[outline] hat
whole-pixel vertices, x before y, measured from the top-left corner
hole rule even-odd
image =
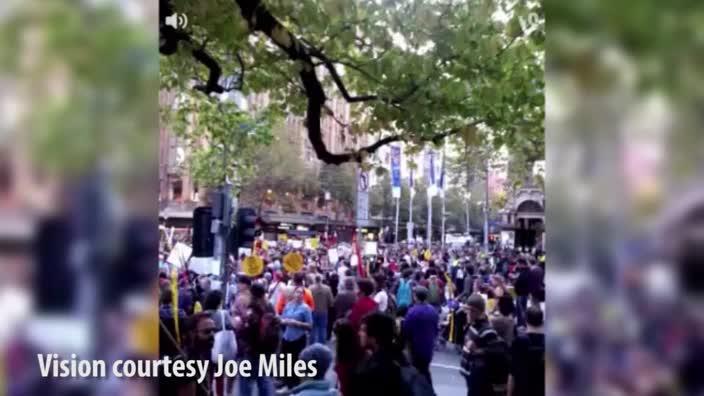
[[[317,375],[314,379],[322,379],[333,361],[333,355],[330,349],[326,346],[318,342],[307,347],[300,353],[299,358],[301,361],[308,362],[317,362]]]
[[[483,297],[481,295],[477,294],[473,294],[468,298],[467,303],[467,305],[481,312],[485,312],[486,308],[485,302]]]

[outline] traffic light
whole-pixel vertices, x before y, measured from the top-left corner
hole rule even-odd
[[[239,247],[252,249],[253,243],[259,231],[260,223],[255,209],[251,208],[238,208],[236,215],[236,222],[235,237],[233,249],[236,252]]]
[[[193,228],[192,239],[192,255],[195,257],[212,257],[214,249],[214,236],[211,231],[212,215],[212,208],[208,206],[203,206],[195,209],[193,213],[193,220],[192,224]]]

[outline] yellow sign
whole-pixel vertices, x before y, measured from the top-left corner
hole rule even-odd
[[[300,271],[303,267],[304,262],[303,258],[300,253],[296,252],[292,252],[285,255],[283,259],[283,266],[286,271],[290,273],[294,273]]]
[[[489,299],[487,301],[486,307],[487,313],[492,313],[496,307],[497,303],[497,300],[493,298]]]
[[[280,234],[278,234],[278,240],[284,242],[286,242],[288,239],[288,235],[284,233]]]
[[[319,245],[319,239],[317,238],[312,238],[310,242],[311,248],[314,249],[318,249]]]
[[[429,249],[425,251],[424,256],[425,260],[428,261],[432,258],[432,254],[430,250]]]
[[[242,270],[247,276],[254,277],[259,275],[262,273],[264,266],[263,261],[260,257],[256,256],[247,256],[242,262],[242,267],[241,265]]]

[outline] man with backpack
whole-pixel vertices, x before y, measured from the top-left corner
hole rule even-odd
[[[512,344],[511,351],[511,370],[508,382],[508,396],[525,396],[545,394],[545,337],[543,327],[544,317],[543,313],[538,306],[531,306],[526,311],[527,330],[519,334]]]
[[[460,373],[465,377],[468,389],[467,396],[505,396],[507,392],[507,385],[510,366],[510,357],[508,347],[506,343],[491,326],[485,311],[486,309],[484,300],[479,294],[473,294],[467,301],[467,310],[470,323],[467,333],[465,345],[463,349]]]
[[[402,276],[395,288],[396,301],[397,309],[408,308],[412,303],[412,284],[411,278],[412,270],[408,269],[403,271]]]
[[[445,298],[444,291],[444,283],[439,279],[437,275],[434,274],[429,277],[427,291],[428,289],[428,303],[434,307],[439,313],[441,308],[441,307],[444,302]]]

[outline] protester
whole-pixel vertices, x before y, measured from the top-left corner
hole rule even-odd
[[[343,396],[351,395],[351,379],[356,369],[364,357],[364,352],[361,346],[358,333],[349,320],[341,319],[336,324],[334,329],[336,338],[336,353],[335,372],[338,378],[340,385],[340,390]]]
[[[334,329],[336,351],[334,367],[340,394],[346,395],[432,395],[431,361],[448,342],[461,352],[461,372],[466,380],[468,394],[472,396],[505,396],[510,382],[512,395],[532,394],[540,385],[529,382],[535,377],[530,366],[544,355],[544,335],[541,344],[538,335],[542,330],[535,318],[535,309],[544,311],[544,272],[541,267],[527,264],[536,262],[534,255],[505,250],[490,252],[488,256],[475,245],[447,248],[419,243],[414,247],[390,244],[384,247],[383,255],[362,257],[365,272],[347,267],[351,256],[342,254],[335,267],[320,266],[319,259],[326,257],[325,251],[300,250],[306,264],[295,273],[275,263],[291,250],[284,244],[261,248],[259,253],[273,260],[265,262],[264,272],[254,277],[227,274],[227,302],[219,290],[206,291],[209,282],[219,279],[214,275],[202,276],[186,271],[179,273],[176,315],[174,319],[171,278],[166,275],[172,268],[165,268],[160,280],[160,353],[189,357],[204,346],[194,348],[197,332],[190,331],[188,317],[200,303],[210,319],[216,332],[235,329],[238,354],[236,358],[251,361],[254,370],[249,378],[237,377],[237,395],[274,395],[276,386],[285,385],[279,392],[296,395],[329,395],[335,393],[334,385],[324,380],[324,372],[313,378],[284,378],[280,379],[257,377],[260,355],[290,354],[293,361],[318,357],[326,364],[324,346]],[[205,389],[185,385],[186,379],[163,394],[179,394],[179,390],[221,395],[224,389],[217,380],[209,381]],[[528,328],[521,327],[519,298],[525,303],[523,322]],[[230,271],[238,271],[238,261],[233,261]],[[211,356],[202,349],[199,354],[209,360]],[[228,311],[221,308],[225,301]]]
[[[363,362],[352,377],[350,395],[362,395],[366,396],[383,395],[401,395],[402,378],[398,362],[404,360],[403,356],[394,344],[395,321],[390,317],[378,312],[368,315],[360,324],[359,329],[360,344],[370,356]]]
[[[343,282],[343,287],[336,297],[334,303],[336,315],[336,320],[342,318],[347,317],[352,308],[357,300],[357,296],[355,292],[355,283],[354,279],[350,277],[351,278],[345,278]]]
[[[283,275],[280,271],[276,271],[272,277],[272,281],[268,288],[269,301],[273,307],[279,299],[279,298],[282,293],[283,287],[286,285],[283,281]]]
[[[187,327],[185,356],[178,356],[173,360],[211,360],[211,352],[214,342],[214,335],[217,329],[209,313],[201,312],[192,316],[188,322]],[[212,371],[209,371],[205,381],[198,383],[196,377],[184,378],[178,389],[177,394],[187,396],[209,396],[211,392]]]
[[[390,299],[388,294],[386,290],[386,277],[382,275],[375,276],[375,283],[377,289],[373,299],[377,304],[379,312],[388,312],[389,306],[392,306],[389,301]]]
[[[411,280],[412,270],[408,269],[401,274],[403,275],[395,287],[396,303],[398,309],[406,308],[410,306],[412,302],[412,285]]]
[[[530,306],[526,312],[527,329],[525,333],[519,334],[511,346],[511,369],[508,384],[508,396],[528,396],[545,394],[545,337],[543,327],[543,313],[538,306]]]
[[[297,360],[300,353],[307,344],[307,332],[312,329],[312,313],[310,307],[304,303],[304,290],[302,286],[296,286],[293,292],[293,299],[285,307],[281,316],[281,323],[285,328],[282,338],[281,353],[286,354],[291,354],[293,361]],[[289,389],[293,389],[301,381],[297,376],[285,377],[284,382]]]
[[[497,332],[500,337],[510,346],[513,342],[515,330],[515,320],[514,316],[515,308],[513,298],[509,295],[504,295],[498,299],[498,312],[490,319],[491,325]]]
[[[296,396],[337,396],[338,393],[333,384],[324,378],[333,359],[332,353],[328,347],[318,343],[314,343],[303,350],[300,354],[299,359],[304,362],[315,362],[317,372],[315,376],[304,379],[302,383],[291,390],[291,395]]]
[[[428,295],[427,299],[429,304],[431,305],[439,312],[442,305],[445,301],[444,288],[444,283],[440,280],[436,274],[432,274],[429,278],[427,284]],[[433,268],[433,273],[435,273],[435,268]]]
[[[312,310],[314,309],[314,301],[311,293],[309,289],[305,287],[305,282],[304,284],[305,276],[303,273],[297,273],[293,275],[292,284],[293,287],[288,289],[290,293],[282,293],[276,305],[276,309],[277,313],[281,314],[283,312],[284,308],[289,301],[293,298],[293,292],[297,289],[301,289],[303,293],[303,300],[306,305]]]
[[[325,344],[327,341],[327,336],[328,316],[330,308],[334,306],[334,299],[330,287],[322,283],[322,275],[315,275],[315,284],[310,289],[314,301],[313,320],[312,343],[318,343]]]
[[[350,395],[378,396],[404,396],[408,395],[429,396],[434,394],[430,385],[425,378],[414,368],[409,364],[395,341],[395,321],[393,317],[379,312],[374,312],[364,317],[360,325],[359,333],[361,346],[366,350],[368,357],[362,362],[352,378]]]
[[[233,302],[231,307],[231,311],[234,321],[237,323],[241,322],[246,315],[246,311],[251,301],[250,289],[252,284],[251,278],[244,275],[237,276],[237,293],[233,297]]]
[[[465,377],[468,389],[467,396],[501,396],[506,394],[509,369],[509,355],[508,348],[505,342],[491,326],[487,317],[484,298],[479,295],[475,294],[468,298],[467,307],[470,324],[465,345],[463,349],[460,373]]]
[[[238,347],[241,352],[241,356],[252,363],[252,367],[258,367],[261,354],[275,353],[278,348],[280,327],[272,305],[266,298],[264,286],[256,283],[251,288],[251,298],[238,339],[239,343]],[[273,396],[275,392],[274,384],[271,378],[259,376],[258,369],[252,371],[251,376],[239,378],[239,396],[249,396],[254,394],[254,388],[257,387],[257,396]]]
[[[403,323],[403,333],[404,341],[408,344],[412,365],[416,367],[421,374],[425,376],[430,384],[432,384],[430,369],[430,364],[432,360],[435,343],[438,336],[438,332],[439,318],[437,310],[428,303],[428,290],[422,287],[415,288],[415,303],[408,312]]]
[[[371,297],[374,291],[374,284],[370,279],[362,278],[357,283],[359,291],[358,298],[350,312],[349,318],[352,324],[355,328],[359,328],[363,317],[373,311],[378,310],[378,305]]]

